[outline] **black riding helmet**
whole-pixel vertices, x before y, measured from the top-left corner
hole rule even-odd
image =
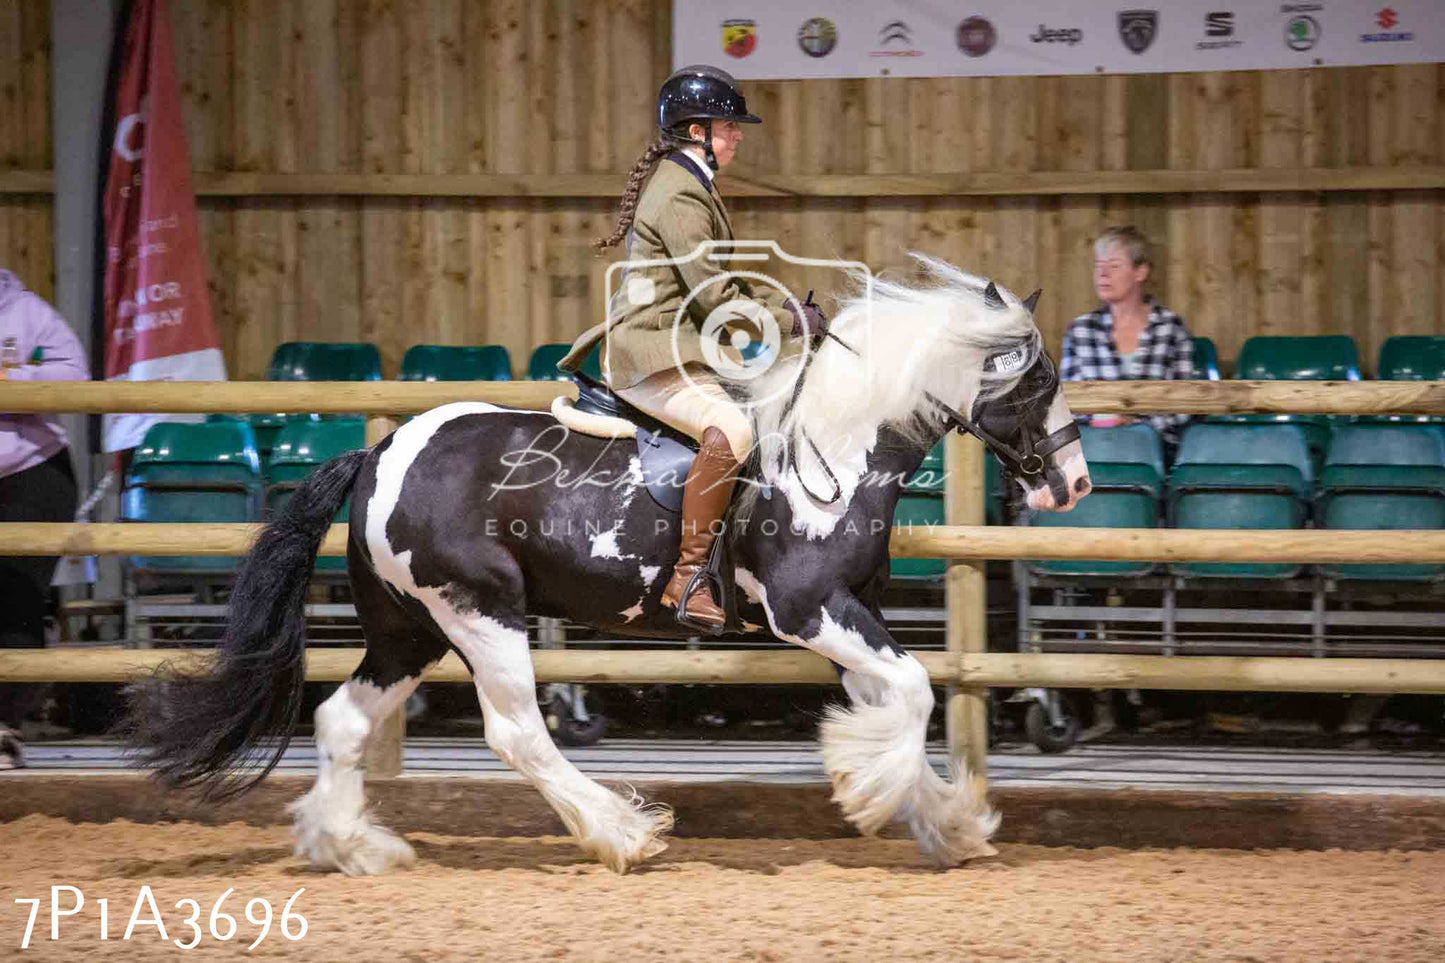
[[[705,133],[704,152],[709,166],[714,170],[719,169],[711,145],[711,120],[726,119],[742,123],[762,123],[760,118],[748,112],[746,102],[733,77],[721,69],[708,65],[693,65],[678,69],[664,83],[658,95],[658,123],[663,131],[687,141],[685,131],[679,131],[689,121],[701,121]]]

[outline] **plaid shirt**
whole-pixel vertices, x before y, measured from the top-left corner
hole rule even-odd
[[[1193,341],[1181,317],[1146,296],[1149,313],[1148,323],[1141,333],[1136,356],[1140,371],[1136,379],[1125,372],[1113,340],[1113,318],[1106,305],[1073,320],[1064,334],[1060,370],[1061,380],[1189,380],[1193,371]],[[1177,444],[1180,431],[1190,417],[1186,415],[1154,415],[1148,419],[1168,444]]]

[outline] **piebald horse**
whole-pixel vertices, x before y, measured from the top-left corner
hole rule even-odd
[[[628,425],[563,407],[549,413],[456,402],[422,413],[374,447],[341,455],[313,473],[261,535],[238,571],[224,638],[204,673],[191,675],[164,670],[135,684],[125,726],[138,758],[164,780],[220,799],[251,787],[276,765],[297,723],[303,683],[304,604],[315,553],[336,512],[350,496],[349,574],[367,648],[354,674],[314,714],[319,773],[313,787],[293,805],[298,852],[317,866],[370,875],[414,860],[409,843],[372,820],[366,809],[361,765],[368,737],[449,650],[458,652],[475,679],[488,745],[541,792],[582,848],[619,873],[663,849],[674,818],[667,807],[612,791],[583,774],[555,747],[538,706],[524,618],[528,612],[635,635],[682,637],[690,634],[658,600],[678,551],[678,516],[649,496]],[[919,257],[926,280],[917,286],[878,281],[842,301],[830,338],[811,350],[788,355],[738,391],[752,409],[759,442],[726,533],[742,621],[835,662],[850,704],[831,708],[820,726],[823,759],[842,812],[865,835],[894,822],[906,823],[923,851],[945,866],[987,853],[998,818],[967,771],[940,777],[925,760],[925,736],[934,698],[927,672],[889,633],[879,605],[888,577],[888,541],[900,486],[948,429],[975,433],[1013,470],[1032,509],[1069,510],[1089,489],[1075,423],[1032,319],[1033,302],[941,262]]]

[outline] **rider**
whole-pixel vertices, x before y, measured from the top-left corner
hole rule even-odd
[[[682,506],[680,556],[662,596],[662,605],[681,608],[678,620],[708,631],[719,631],[727,618],[701,578],[687,595],[718,534],[741,467],[753,445],[752,421],[726,390],[727,379],[707,363],[703,348],[703,324],[716,307],[742,299],[768,312],[782,337],[818,337],[827,327],[817,307],[723,273],[706,257],[688,258],[704,243],[733,241],[733,230],[713,178],[731,162],[742,139],[741,124],[756,123],[734,78],[714,66],[683,67],[665,81],[658,96],[659,133],[632,167],[614,233],[593,242],[600,253],[627,238],[628,261],[672,260],[661,265],[626,269],[607,320],[580,336],[558,367],[574,372],[597,343],[603,341],[604,367],[613,391],[639,409],[699,441],[701,447],[685,482]]]

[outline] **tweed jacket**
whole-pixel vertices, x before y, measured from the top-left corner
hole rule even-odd
[[[565,371],[576,371],[597,342],[605,340],[605,371],[614,390],[627,389],[653,374],[689,363],[709,368],[702,352],[701,328],[716,307],[738,297],[758,301],[773,317],[784,340],[793,334],[794,320],[780,292],[736,278],[705,284],[709,279],[725,271],[698,250],[705,242],[734,240],[730,219],[714,184],[685,157],[676,152],[662,159],[641,195],[627,243],[628,262],[672,259],[674,263],[625,267],[615,281],[608,319],[584,332],[557,366]],[[673,326],[684,301],[692,291],[698,292],[688,303],[674,347]]]

